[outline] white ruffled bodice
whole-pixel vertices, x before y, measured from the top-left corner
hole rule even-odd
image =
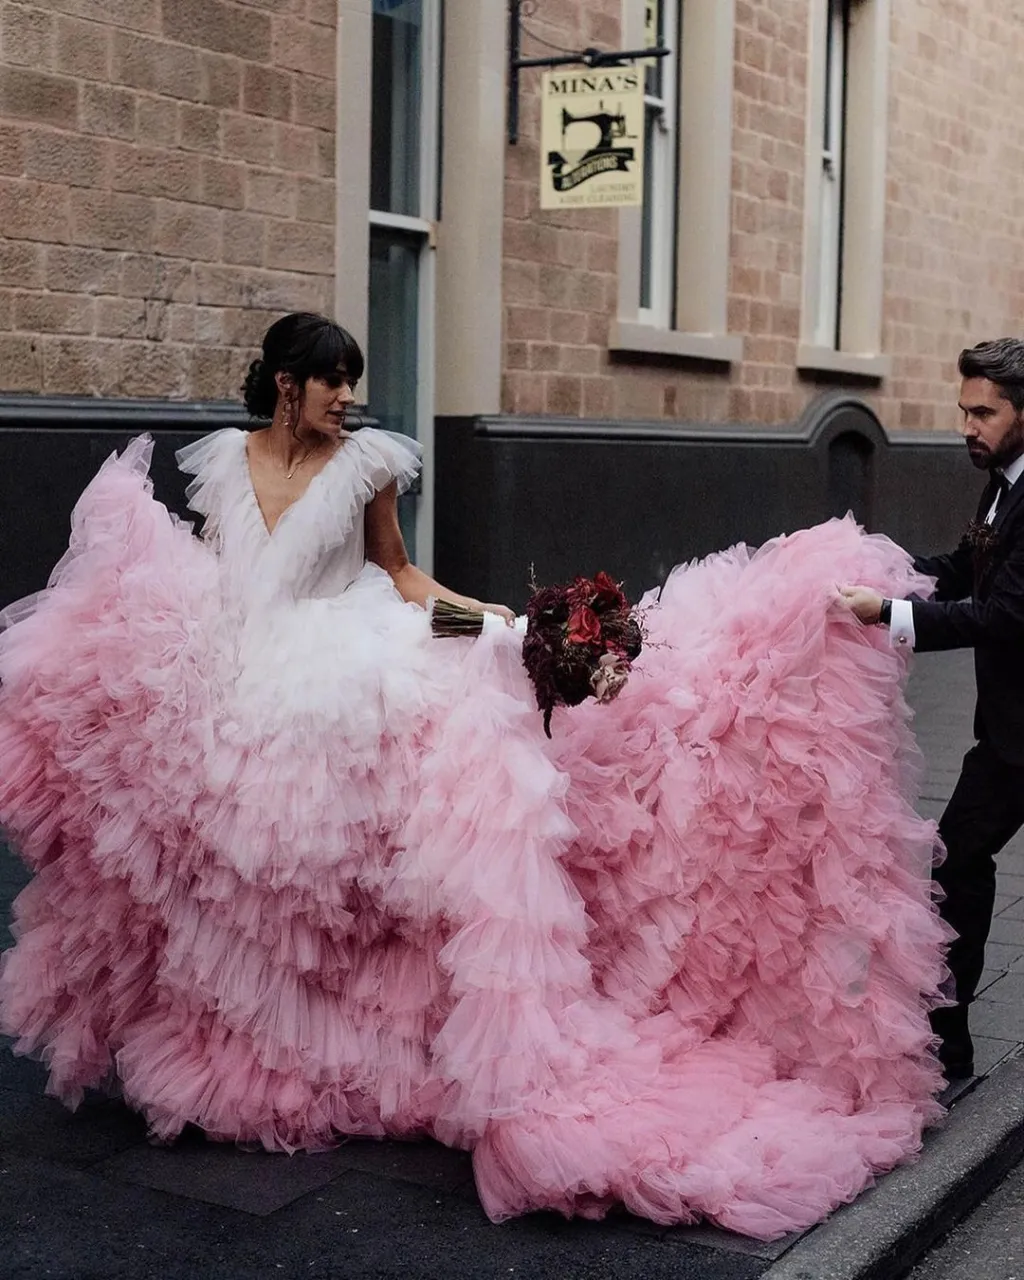
[[[283,513],[272,532],[268,530],[253,487],[247,454],[247,432],[237,428],[224,428],[177,452],[180,469],[194,477],[186,489],[190,507],[205,518],[204,537],[220,559],[225,590],[247,604],[334,597],[344,592],[362,572],[365,562],[364,511],[374,495],[396,479],[400,492],[407,489],[420,469],[421,447],[408,437],[367,427],[349,436],[299,499]]]

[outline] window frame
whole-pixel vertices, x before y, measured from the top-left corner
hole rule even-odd
[[[616,356],[652,355],[730,364],[742,358],[743,337],[728,332],[728,297],[731,239],[732,131],[735,60],[735,0],[666,0],[674,5],[675,46],[673,52],[676,108],[675,147],[675,184],[668,215],[672,218],[671,262],[663,274],[668,283],[669,305],[656,316],[653,308],[640,308],[641,209],[620,209],[618,315],[611,327],[609,351]],[[624,0],[623,39],[625,46],[640,47],[644,38],[643,0]]]
[[[417,380],[416,391],[417,439],[424,451],[424,464],[416,500],[415,533],[415,560],[427,573],[432,571],[434,552],[434,488],[432,464],[434,440],[435,391],[436,225],[439,211],[444,0],[423,0],[419,135],[418,212],[412,215],[368,208],[365,252],[369,261],[370,234],[375,230],[390,230],[419,245],[416,353]],[[371,400],[373,371],[371,354],[367,350],[366,395]],[[367,315],[369,307],[369,281],[367,277]],[[372,63],[370,95],[372,105]]]
[[[828,6],[823,64],[824,86],[821,101],[821,170],[819,182],[819,225],[815,296],[815,313],[812,326],[813,343],[824,348],[841,349],[843,238],[843,206],[845,182],[846,97],[849,0],[827,0]]]
[[[673,51],[646,69],[646,81],[661,78],[659,92],[653,93],[645,86],[645,176],[644,181],[645,197],[649,192],[651,208],[641,210],[640,277],[637,311],[637,322],[665,329],[673,328],[675,296],[674,290],[678,196],[679,40],[681,33],[680,10],[682,0],[658,0],[657,16],[659,43]],[[651,133],[655,145],[648,147],[646,135],[649,118],[653,124]],[[644,277],[650,282],[649,299],[644,303]]]
[[[829,26],[836,0],[816,0],[810,7],[805,187],[803,293],[797,367],[802,373],[851,375],[878,382],[891,372],[891,358],[883,352],[885,235],[891,0],[846,0],[843,152],[838,264],[835,271],[837,297],[835,327],[822,325],[822,274],[827,226],[823,226],[823,135]]]

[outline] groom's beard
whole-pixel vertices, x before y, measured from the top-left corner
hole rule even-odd
[[[967,447],[971,461],[977,469],[990,471],[1008,466],[1024,453],[1024,415],[1018,415],[1013,427],[1009,431],[995,450],[979,440],[967,442]]]

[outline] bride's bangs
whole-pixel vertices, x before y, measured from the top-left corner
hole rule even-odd
[[[307,368],[301,372],[303,376],[330,377],[341,369],[354,384],[361,379],[364,371],[364,357],[357,341],[347,330],[334,323],[324,325],[314,337],[307,356]]]

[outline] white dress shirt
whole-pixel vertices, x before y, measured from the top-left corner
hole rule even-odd
[[[916,640],[914,627],[912,602],[908,600],[893,600],[891,608],[890,641],[895,646],[913,648]],[[1001,471],[1011,489],[1024,472],[1024,453]],[[991,524],[994,519],[1000,499],[998,493],[985,517],[985,523]]]

